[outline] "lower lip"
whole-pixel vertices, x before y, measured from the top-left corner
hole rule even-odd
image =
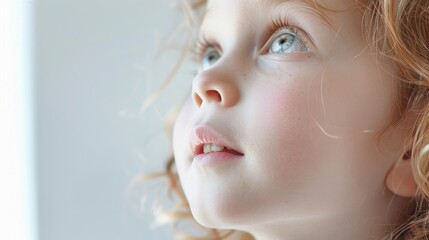
[[[194,157],[193,162],[195,164],[203,165],[208,166],[214,166],[220,164],[225,164],[235,162],[240,159],[243,155],[238,155],[226,152],[212,152],[210,153],[200,154]]]

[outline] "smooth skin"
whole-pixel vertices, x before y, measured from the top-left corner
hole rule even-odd
[[[336,239],[359,240],[381,238],[404,220],[406,207],[415,190],[409,160],[402,159],[405,133],[409,131],[398,126],[389,128],[378,145],[374,135],[393,117],[394,101],[397,97],[398,80],[393,77],[396,68],[387,61],[375,59],[363,40],[362,13],[351,0],[329,0],[316,2],[336,11],[323,11],[331,26],[311,10],[304,1],[246,0],[213,0],[208,2],[207,9],[200,31],[210,42],[211,46],[201,60],[200,70],[192,81],[192,93],[180,111],[174,127],[174,153],[180,180],[194,216],[199,223],[209,228],[234,229],[250,232],[259,240],[329,240]],[[195,126],[209,126],[241,148],[244,154],[240,160],[217,166],[202,166],[193,162],[192,150],[189,145],[189,139]],[[289,28],[271,31],[272,19],[289,15]],[[283,46],[282,53],[273,53],[279,46]],[[282,33],[291,40],[286,45]]]

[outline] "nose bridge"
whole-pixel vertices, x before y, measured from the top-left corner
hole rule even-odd
[[[207,70],[201,72],[193,79],[192,90],[192,96],[193,100],[197,107],[201,107],[204,103],[208,103],[210,102],[218,104],[223,107],[231,107],[235,105],[240,99],[240,89],[238,79],[234,69],[226,66],[219,61],[219,65],[214,66]]]

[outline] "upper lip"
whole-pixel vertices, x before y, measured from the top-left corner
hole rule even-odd
[[[237,151],[236,152],[241,155],[244,155],[240,149],[229,141],[229,139],[223,136],[219,133],[215,131],[207,126],[198,126],[193,129],[190,140],[191,148],[194,156],[198,155],[203,153],[203,148],[204,144],[209,143],[211,143],[223,146],[231,150]]]

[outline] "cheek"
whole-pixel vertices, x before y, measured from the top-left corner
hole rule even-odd
[[[295,74],[290,72],[276,81],[258,85],[252,89],[256,89],[252,97],[252,116],[247,116],[249,126],[246,129],[253,129],[250,133],[254,135],[248,139],[254,140],[251,144],[255,157],[255,169],[259,169],[256,174],[262,174],[261,179],[265,179],[264,185],[274,188],[278,187],[283,188],[287,185],[277,183],[281,182],[291,186],[305,183],[314,172],[309,169],[321,169],[320,153],[329,149],[327,138],[314,123],[313,117],[310,111],[308,95],[308,87],[318,73],[307,73],[307,75],[301,71]]]
[[[357,60],[342,66],[338,64],[328,66],[323,77],[324,81],[320,85],[321,89],[319,94],[321,101],[315,104],[324,111],[322,116],[331,129],[334,126],[343,126],[340,130],[357,134],[368,131],[377,131],[389,120],[393,106],[395,87],[394,82],[383,72],[375,67],[368,64],[363,64]]]
[[[305,101],[305,94],[302,89],[291,84],[285,84],[285,86],[280,85],[266,86],[259,86],[260,94],[258,104],[258,109],[261,109],[261,114],[265,118],[271,121],[276,122],[282,124],[287,124],[298,120],[301,116],[303,111],[306,106]]]
[[[252,113],[258,116],[254,118],[248,117],[252,125],[250,128],[260,129],[260,133],[273,142],[280,143],[284,146],[293,146],[294,149],[302,148],[305,144],[301,142],[306,136],[310,136],[314,134],[314,114],[312,111],[312,101],[315,97],[315,91],[311,89],[319,77],[321,71],[319,62],[309,62],[308,66],[297,64],[286,65],[281,69],[287,69],[287,71],[283,70],[279,71],[274,74],[263,76],[259,76],[259,79],[269,79],[252,87],[253,94],[250,98],[253,105],[257,112]],[[279,144],[271,144],[276,147]]]
[[[339,207],[339,200],[333,198],[338,197],[344,200],[353,195],[349,189],[366,189],[362,186],[356,186],[356,179],[363,174],[367,180],[376,175],[365,170],[369,161],[374,160],[375,153],[369,136],[361,135],[356,138],[342,138],[347,133],[355,130],[376,127],[385,121],[390,108],[391,87],[388,82],[378,79],[367,70],[360,74],[332,69],[323,69],[315,67],[313,71],[288,72],[281,77],[273,77],[271,82],[259,83],[250,90],[251,107],[247,107],[246,126],[251,141],[252,171],[252,186],[259,186],[264,193],[272,196],[271,201],[286,199],[295,206],[301,206],[309,211],[316,211],[306,206],[311,203],[315,208],[324,209]],[[317,201],[322,195],[327,199],[324,208]],[[363,113],[373,114],[368,118],[362,117]],[[367,155],[358,155],[361,151]],[[349,77],[356,75],[360,77]],[[344,121],[339,124],[339,120]]]
[[[247,90],[249,97],[249,101],[252,105],[252,109],[258,112],[251,111],[252,116],[257,116],[255,119],[249,116],[246,118],[255,123],[252,124],[266,126],[279,129],[280,128],[291,129],[297,127],[296,123],[307,117],[307,99],[306,94],[308,83],[318,73],[314,72],[303,71],[303,66],[296,64],[291,64],[275,69],[271,72],[266,72],[256,77],[256,83]]]

